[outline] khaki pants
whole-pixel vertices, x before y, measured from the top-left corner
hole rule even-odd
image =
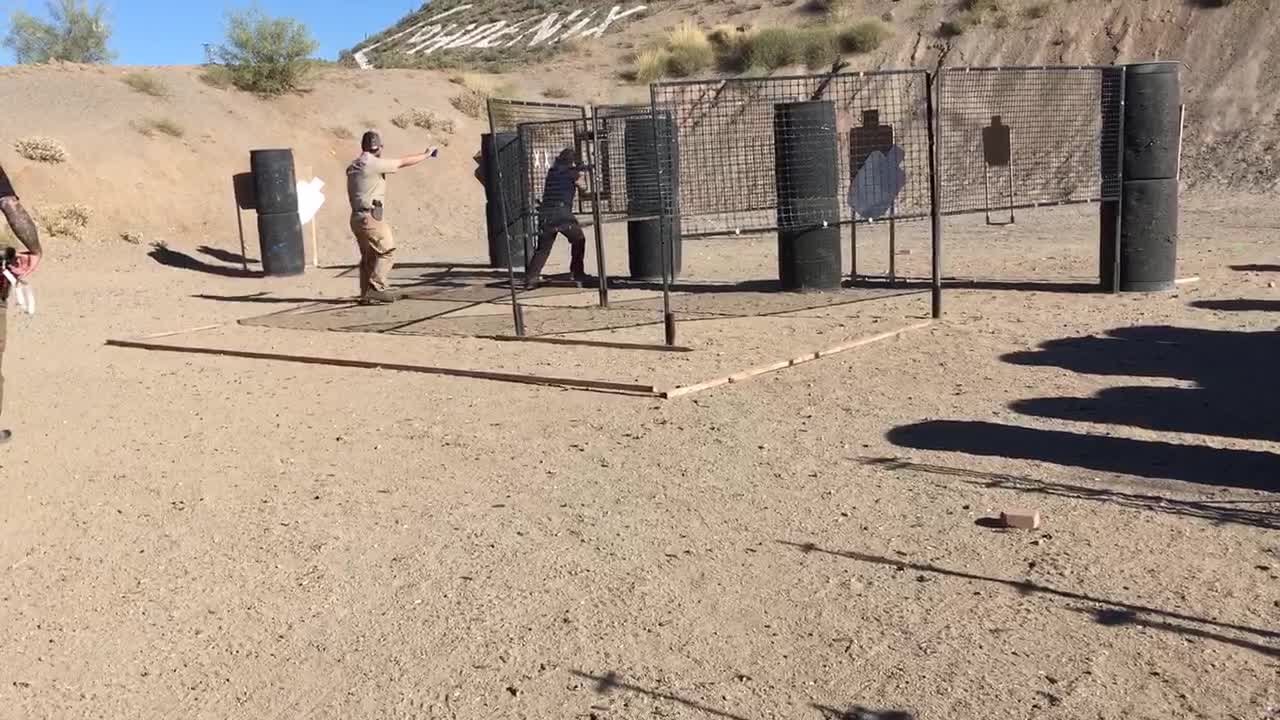
[[[350,224],[361,254],[360,273],[360,292],[363,297],[371,291],[386,291],[389,287],[389,274],[394,264],[393,255],[396,247],[390,226],[384,222],[373,218],[369,212],[352,214]]]

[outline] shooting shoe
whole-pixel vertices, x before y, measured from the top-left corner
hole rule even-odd
[[[394,303],[397,299],[395,295],[386,291],[370,290],[360,298],[359,304],[364,305],[384,305]]]

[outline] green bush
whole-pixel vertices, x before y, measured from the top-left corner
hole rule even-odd
[[[840,49],[846,53],[862,53],[871,52],[877,49],[893,35],[893,29],[884,22],[878,19],[866,19],[848,26],[842,29],[839,34]]]
[[[21,10],[14,11],[11,17],[10,28],[2,43],[11,50],[17,63],[46,63],[56,61],[92,64],[110,63],[116,55],[108,47],[112,29],[106,19],[106,9],[100,4],[90,7],[86,0],[49,0],[46,4],[49,20],[43,21]]]
[[[290,18],[271,18],[254,9],[231,13],[228,17],[227,44],[218,47],[214,56],[227,67],[232,83],[239,89],[264,95],[277,95],[300,90],[313,65],[312,57],[318,46],[305,26]]]
[[[705,32],[686,22],[668,34],[667,41],[666,74],[678,77],[688,77],[711,67],[715,61],[715,51]]]

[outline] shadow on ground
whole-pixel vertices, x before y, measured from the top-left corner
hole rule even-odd
[[[862,457],[854,459],[860,463],[885,469],[925,473],[958,479],[964,483],[990,489],[1010,490],[1032,494],[1061,497],[1112,504],[1122,507],[1203,519],[1218,523],[1232,523],[1280,530],[1280,512],[1253,509],[1249,506],[1280,506],[1280,500],[1237,500],[1183,499],[1147,493],[1124,492],[1119,490],[1039,480],[1025,476],[982,471],[937,464],[914,462],[897,458]]]
[[[173,249],[158,243],[153,245],[147,255],[163,266],[224,277],[243,278],[252,278],[261,277],[263,273],[256,271],[246,271],[238,266],[217,265],[209,263],[194,256]]]
[[[1280,272],[1280,264],[1242,264],[1240,265],[1234,265],[1230,266],[1232,270],[1247,272]]]
[[[1280,312],[1280,300],[1254,299],[1230,299],[1226,300],[1203,300],[1191,302],[1190,306],[1195,308],[1221,311],[1242,312],[1258,311],[1263,312]]]
[[[820,553],[866,563],[999,585],[1011,588],[1025,596],[1040,596],[1073,602],[1062,607],[1067,610],[1090,615],[1099,625],[1112,626],[1132,625],[1220,642],[1251,650],[1267,656],[1280,658],[1280,632],[1203,618],[1188,614],[1064,590],[1026,580],[1014,580],[989,576],[922,563],[850,551],[826,549],[811,543],[798,543],[780,540],[780,544],[795,548],[803,553]]]

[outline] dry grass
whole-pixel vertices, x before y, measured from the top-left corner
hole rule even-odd
[[[543,90],[543,96],[550,99],[564,99],[570,97],[570,93],[568,89],[562,86],[554,85]]]
[[[1047,2],[1029,6],[1025,8],[1023,13],[1027,18],[1034,19],[1040,19],[1047,15],[1051,9],[1051,5]]]
[[[158,134],[161,134],[176,138],[180,138],[185,135],[185,131],[181,125],[170,119],[164,118],[151,118],[136,122],[133,125],[138,132],[148,137],[153,137]]]
[[[973,11],[965,11],[952,19],[944,21],[940,24],[939,34],[945,37],[955,37],[961,35],[971,28],[982,23],[982,18],[981,14]]]
[[[652,48],[641,52],[636,56],[634,77],[637,82],[644,84],[652,83],[665,77],[670,56],[670,52],[664,48]]]
[[[37,223],[49,236],[78,240],[84,239],[84,231],[88,226],[93,214],[92,210],[88,205],[76,204],[55,205],[44,208],[36,208],[34,214]]]
[[[231,71],[223,65],[210,65],[200,74],[199,79],[206,84],[217,89],[224,90],[231,88],[233,85],[233,79]]]
[[[56,163],[62,163],[68,161],[68,154],[65,148],[55,140],[40,136],[33,136],[17,140],[14,145],[15,150],[21,157],[35,162]]]
[[[124,83],[137,92],[157,98],[163,98],[169,96],[169,89],[166,83],[160,78],[150,73],[142,72],[130,72],[121,78]]]
[[[893,28],[880,19],[866,19],[850,25],[842,29],[839,33],[839,42],[841,51],[847,53],[862,53],[871,52],[877,49],[886,41],[893,36]]]
[[[391,123],[400,129],[406,129],[411,126],[427,130],[451,134],[455,131],[455,125],[452,120],[439,118],[433,112],[414,108],[404,112],[391,119]]]
[[[333,126],[327,129],[329,133],[336,138],[344,140],[349,140],[354,138],[354,132],[343,126]]]
[[[666,48],[668,55],[666,62],[666,74],[677,77],[687,77],[710,68],[716,61],[715,51],[705,32],[691,23],[685,22],[670,32],[666,39]]]
[[[487,111],[488,94],[472,88],[467,88],[462,92],[450,98],[450,102],[453,107],[466,116],[474,118],[483,118]]]

